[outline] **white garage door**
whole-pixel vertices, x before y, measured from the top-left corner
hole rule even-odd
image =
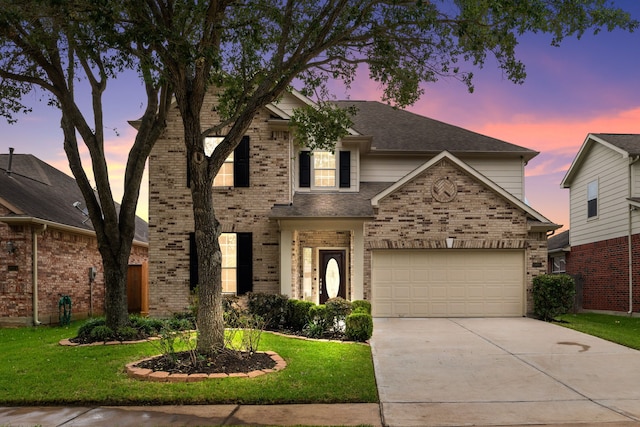
[[[377,317],[455,317],[520,316],[524,314],[523,306],[524,284],[524,257],[522,251],[454,250],[383,250],[372,252],[372,301],[373,315]]]

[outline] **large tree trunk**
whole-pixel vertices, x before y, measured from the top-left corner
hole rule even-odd
[[[224,346],[224,325],[222,303],[222,279],[221,275],[222,257],[218,240],[221,232],[221,226],[215,215],[213,204],[212,178],[210,174],[208,159],[203,153],[199,123],[195,124],[191,121],[185,121],[193,125],[185,128],[185,134],[189,169],[191,178],[190,185],[193,207],[196,246],[198,263],[198,295],[199,299],[197,320],[198,334],[197,349],[199,353],[208,354],[221,350]]]
[[[127,325],[128,321],[127,284],[128,261],[130,250],[130,246],[128,251],[123,249],[123,253],[113,257],[102,253],[105,288],[105,305],[106,325],[115,331]]]

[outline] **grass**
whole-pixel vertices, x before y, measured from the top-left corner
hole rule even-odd
[[[4,405],[147,405],[178,404],[257,404],[378,402],[370,349],[367,345],[306,341],[263,332],[260,350],[274,350],[287,361],[287,367],[282,371],[254,378],[225,378],[192,383],[158,383],[129,379],[124,368],[127,363],[161,353],[158,344],[146,343],[109,346],[67,347],[58,345],[58,340],[75,336],[80,323],[65,328],[51,327],[0,329],[0,403]]]
[[[568,314],[560,317],[561,322],[557,324],[595,336],[635,349],[640,350],[640,318],[592,313],[580,313],[578,314]]]

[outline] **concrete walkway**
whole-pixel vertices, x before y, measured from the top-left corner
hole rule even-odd
[[[53,427],[123,427],[218,426],[279,426],[302,425],[335,425],[354,426],[366,424],[376,427],[381,427],[379,404],[313,404],[311,405],[201,405],[179,406],[133,407],[0,407],[0,426],[23,427],[30,426]]]
[[[640,424],[640,352],[555,325],[526,318],[507,319],[375,319],[372,349],[384,424],[391,427],[483,425],[565,425],[570,424],[619,426]]]

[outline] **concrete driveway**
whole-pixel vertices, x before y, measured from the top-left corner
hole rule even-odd
[[[527,318],[437,319],[397,319],[375,318],[371,343],[384,425],[394,427],[411,426],[510,425],[551,425],[576,423],[598,425],[609,423],[616,426],[640,424],[640,352],[555,325]]]

